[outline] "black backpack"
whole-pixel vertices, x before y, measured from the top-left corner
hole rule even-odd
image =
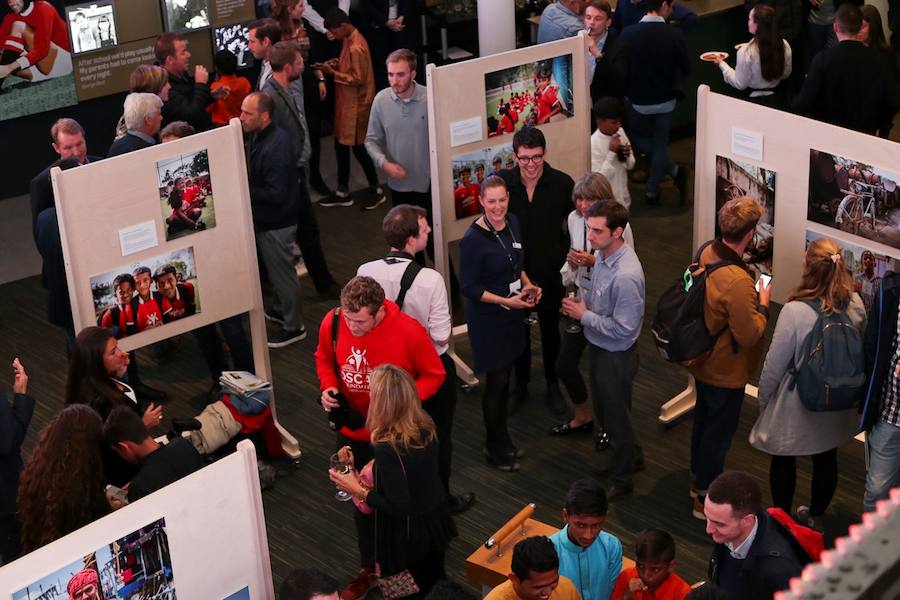
[[[727,326],[714,335],[709,332],[705,322],[704,314],[706,281],[710,274],[721,267],[741,264],[733,260],[723,260],[704,266],[700,264],[700,256],[704,249],[714,241],[711,240],[701,245],[697,251],[692,262],[687,268],[680,279],[663,293],[657,305],[657,310],[651,328],[658,351],[665,360],[689,366],[703,362],[711,353],[717,338],[723,333]]]
[[[791,389],[795,387],[805,408],[814,412],[847,410],[858,406],[864,395],[866,387],[866,377],[862,335],[858,328],[853,325],[846,310],[827,314],[821,311],[821,303],[818,299],[803,301],[817,311],[818,317],[812,329],[804,341],[802,354],[804,358],[801,364],[789,371],[793,378]]]

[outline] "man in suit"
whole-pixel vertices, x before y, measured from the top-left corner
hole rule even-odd
[[[622,101],[624,97],[624,89],[628,66],[624,45],[610,29],[613,17],[613,12],[608,0],[591,0],[585,8],[584,26],[588,33],[588,71],[592,104],[601,97],[612,96]]]
[[[814,58],[803,86],[792,107],[797,112],[834,125],[874,135],[883,126],[890,123],[899,106],[896,71],[887,61],[883,53],[864,45],[858,38],[862,22],[862,14],[860,8],[846,2],[837,9],[833,26],[839,44],[821,52]]]
[[[650,157],[650,171],[645,194],[645,203],[651,205],[659,202],[659,183],[666,174],[673,177],[680,192],[682,205],[686,200],[688,176],[687,168],[673,163],[667,154],[672,117],[683,80],[690,72],[691,60],[687,53],[684,33],[665,22],[672,12],[672,0],[645,0],[646,13],[639,22],[623,29],[621,40],[627,45],[629,56],[629,71],[626,86],[628,132],[637,150]]]
[[[404,48],[417,52],[420,45],[419,33],[420,29],[419,3],[414,0],[370,0],[361,3],[362,19],[362,28],[370,48],[375,76],[377,90],[381,90],[389,86],[386,60],[391,52]]]
[[[330,272],[321,245],[319,228],[312,206],[307,184],[307,169],[311,152],[311,147],[304,107],[302,83],[300,79],[305,65],[299,47],[295,42],[282,41],[276,43],[268,54],[268,59],[272,69],[272,75],[264,84],[262,90],[270,95],[274,104],[273,121],[287,132],[294,145],[297,160],[297,175],[299,191],[299,205],[296,241],[302,254],[306,267],[318,293],[323,297],[335,298],[339,296],[340,289]]]
[[[248,27],[248,47],[254,58],[260,62],[260,72],[254,90],[262,91],[265,85],[272,75],[273,71],[270,61],[270,56],[274,45],[282,40],[282,33],[281,28],[277,21],[271,18],[264,18],[251,23]]]
[[[126,134],[113,142],[108,152],[108,157],[112,157],[152,146],[157,143],[157,136],[161,127],[163,102],[157,94],[147,93],[131,93],[126,98],[124,104],[124,119],[127,130]]]

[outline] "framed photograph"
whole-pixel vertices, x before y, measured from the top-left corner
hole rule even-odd
[[[842,250],[842,260],[850,271],[853,278],[855,291],[859,294],[866,308],[866,313],[870,312],[881,286],[881,281],[886,271],[897,271],[900,267],[900,262],[896,258],[880,254],[858,245],[832,238]],[[829,238],[828,235],[813,231],[807,229],[805,237],[805,244],[807,248],[812,241],[822,238]]]
[[[729,200],[744,197],[755,198],[761,205],[763,214],[757,226],[756,231],[742,258],[750,269],[756,280],[762,272],[773,276],[773,259],[775,199],[776,195],[776,172],[755,165],[717,156],[716,161],[716,213]],[[717,223],[715,235],[720,237],[720,231]]]
[[[233,53],[237,57],[238,65],[238,69],[253,67],[254,59],[249,49],[249,31],[248,27],[249,23],[243,23],[214,28],[214,43],[215,51],[227,50]]]
[[[817,223],[896,248],[900,248],[900,193],[898,189],[899,173],[811,148],[810,156],[808,210],[807,218]]]
[[[481,214],[481,207],[479,202],[481,184],[485,177],[491,175],[499,175],[502,171],[514,168],[515,162],[511,144],[501,146],[491,147],[453,157],[453,176],[455,216],[457,220]]]
[[[111,48],[117,45],[118,41],[114,11],[113,0],[98,0],[95,2],[73,5],[66,8],[68,24],[71,36],[73,53],[78,54],[101,49]]]
[[[165,20],[165,31],[170,32],[181,32],[209,27],[210,23],[210,16],[208,0],[163,0],[163,12]]]
[[[0,38],[5,46],[0,54],[0,66],[12,65],[23,54],[29,58],[30,66],[24,69],[15,68],[5,77],[0,80],[0,120],[10,119],[73,105],[77,103],[72,57],[72,45],[62,2],[42,0],[34,1],[26,6],[26,2],[9,0],[0,4]]]
[[[488,137],[511,134],[526,126],[540,125],[569,118],[574,115],[574,98],[572,82],[572,56],[569,54],[485,74],[485,98]]]
[[[176,600],[175,581],[166,529],[165,519],[159,519],[100,548],[15,592],[12,600],[30,600],[40,598],[72,598],[96,600],[123,600],[135,598],[163,598]]]
[[[165,325],[201,312],[198,280],[193,246],[123,265],[118,269],[89,278],[98,326],[111,328],[118,339],[149,329]]]
[[[191,153],[177,156],[156,162],[158,188],[162,218],[167,242],[172,240],[215,227],[216,223],[212,184],[209,169],[209,160],[207,148]]]

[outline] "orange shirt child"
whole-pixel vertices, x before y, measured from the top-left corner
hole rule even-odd
[[[212,91],[227,86],[229,90],[228,96],[216,100],[206,108],[210,112],[213,124],[219,126],[227,124],[231,118],[236,118],[240,116],[242,102],[251,91],[251,84],[245,77],[234,75],[220,75],[210,87]]]
[[[685,581],[673,572],[670,572],[667,578],[653,591],[648,589],[632,592],[630,596],[631,600],[683,600],[691,588]],[[630,567],[622,571],[618,578],[610,600],[622,600],[626,598],[626,593],[629,589],[629,584],[631,580],[640,578],[636,567]]]

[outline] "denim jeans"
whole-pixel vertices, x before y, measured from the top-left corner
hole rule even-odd
[[[274,292],[273,308],[283,314],[284,320],[284,329],[291,332],[296,332],[303,328],[301,308],[301,288],[293,264],[293,258],[290,247],[291,242],[295,240],[297,226],[293,225],[280,229],[257,231],[256,236],[257,251],[265,267]]]
[[[708,486],[724,469],[725,459],[733,436],[737,429],[744,395],[744,388],[731,389],[715,386],[696,380],[696,397],[691,444],[691,471],[695,477],[697,490],[701,495],[705,495]]]
[[[650,171],[646,186],[646,195],[651,196],[657,196],[660,182],[665,175],[674,175],[675,165],[668,156],[668,147],[672,116],[671,112],[655,114],[643,114],[636,111],[630,101],[628,104],[627,123],[629,127],[628,134],[636,149],[650,158]]]
[[[864,499],[864,511],[874,511],[876,500],[886,498],[891,488],[897,484],[900,471],[900,427],[892,425],[879,418],[867,436],[868,456],[869,460]]]

